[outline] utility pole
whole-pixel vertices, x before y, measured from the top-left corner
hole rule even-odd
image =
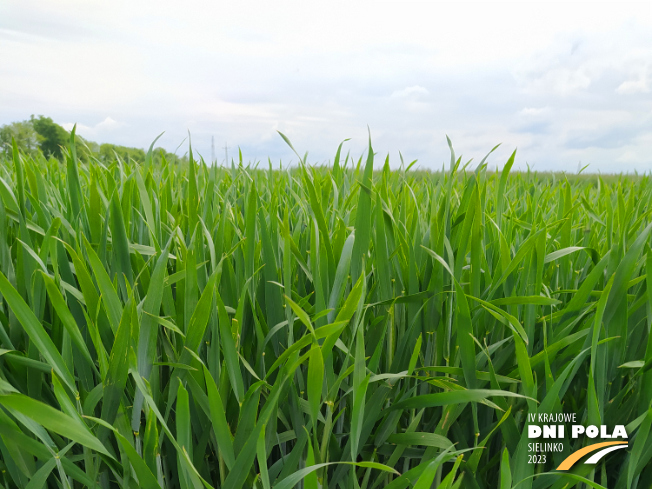
[[[212,136],[211,139],[211,163],[214,164],[215,162],[215,149],[214,140],[214,136]]]
[[[224,148],[225,152],[225,167],[227,167],[229,163],[228,160],[228,147],[226,141],[225,144]]]

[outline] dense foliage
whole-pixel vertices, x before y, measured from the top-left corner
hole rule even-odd
[[[210,167],[189,157],[189,164],[153,162],[151,148],[143,164],[118,159],[78,161],[73,143],[60,160],[14,154],[0,163],[0,485],[4,487],[290,488],[300,483],[307,488],[486,488],[651,487],[652,320],[652,251],[649,246],[652,183],[649,178],[579,179],[510,172],[514,155],[500,173],[489,173],[483,161],[473,173],[463,170],[451,147],[451,169],[444,174],[418,173],[374,163],[373,151],[356,162],[337,153],[332,169],[301,165],[285,170],[262,170],[236,163],[230,168]],[[627,425],[630,446],[605,458],[599,465],[578,464],[570,474],[555,472],[558,463],[587,440],[570,440],[564,451],[538,465],[528,464],[527,413],[574,412],[583,424]]]
[[[15,141],[19,149],[23,152],[30,155],[34,155],[39,151],[46,156],[53,156],[59,158],[62,156],[61,148],[66,146],[69,139],[68,133],[64,128],[57,124],[50,118],[41,115],[36,118],[33,114],[29,120],[22,121],[4,125],[0,129],[0,151],[7,153],[11,152],[12,141]]]
[[[62,158],[62,152],[67,146],[70,139],[70,133],[50,118],[42,115],[36,117],[32,115],[29,120],[20,121],[0,126],[0,154],[4,153],[10,157],[12,150],[12,141],[15,141],[18,148],[23,154],[36,158],[39,152],[46,157]],[[108,164],[116,158],[141,163],[145,162],[146,154],[143,149],[130,147],[107,143],[99,144],[76,135],[75,140],[77,155],[80,161],[87,163],[94,159]],[[187,163],[185,155],[181,158],[160,148],[156,148],[153,153],[153,162],[160,164],[163,157],[172,162],[180,161]]]

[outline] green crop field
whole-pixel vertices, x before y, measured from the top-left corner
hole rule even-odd
[[[371,150],[358,161],[338,150],[330,168],[303,164],[280,170],[235,162],[227,168],[209,166],[189,153],[189,162],[154,162],[151,148],[145,163],[78,158],[73,141],[61,160],[20,154],[16,148],[0,161],[0,488],[273,488],[277,489],[482,488],[651,488],[652,484],[652,336],[652,249],[652,182],[648,176],[599,178],[512,172],[513,155],[500,172],[490,172],[483,160],[469,171],[451,149],[450,167],[440,173],[391,168]],[[628,445],[594,464],[578,463],[567,473],[555,470],[564,459],[582,447],[608,439],[564,436],[563,449],[533,461],[530,443],[561,441],[528,438],[528,415],[574,413],[577,425],[625,426]]]

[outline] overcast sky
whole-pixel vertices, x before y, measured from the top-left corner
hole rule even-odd
[[[389,152],[391,165],[399,165],[399,150],[407,162],[417,159],[422,168],[439,168],[449,157],[445,136],[449,135],[458,154],[478,162],[496,143],[503,145],[488,161],[501,168],[511,151],[518,147],[516,167],[577,172],[579,163],[596,173],[652,170],[652,3],[543,2],[485,3],[457,2],[196,2],[59,0],[48,2],[1,0],[0,5],[0,124],[29,118],[30,114],[45,114],[69,129],[76,121],[79,134],[94,141],[145,147],[163,130],[159,144],[173,152],[190,131],[194,150],[211,159],[211,136],[215,136],[217,161],[224,161],[224,143],[232,157],[240,146],[246,160],[297,161],[276,131],[286,134],[300,153],[308,151],[311,163],[328,162],[343,139],[352,138],[343,146],[358,158],[365,150],[369,125],[378,166]],[[177,153],[187,152],[187,142]]]

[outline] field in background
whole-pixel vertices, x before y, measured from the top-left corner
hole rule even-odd
[[[153,163],[151,149],[143,165],[121,160],[80,162],[73,143],[62,160],[21,156],[0,160],[0,480],[2,487],[241,488],[454,488],[648,488],[652,486],[652,371],[652,287],[651,212],[652,182],[645,176],[608,178],[510,173],[513,156],[501,173],[489,173],[482,162],[474,172],[463,171],[452,149],[449,173],[394,171],[369,157],[357,163],[336,155],[332,169],[301,165],[289,171],[209,167],[190,158],[190,164]],[[554,470],[565,457],[586,444],[586,439],[569,440],[565,450],[539,465],[528,464],[527,414],[573,412],[582,424],[627,425],[629,448],[611,454],[598,465],[577,464],[569,476]]]

